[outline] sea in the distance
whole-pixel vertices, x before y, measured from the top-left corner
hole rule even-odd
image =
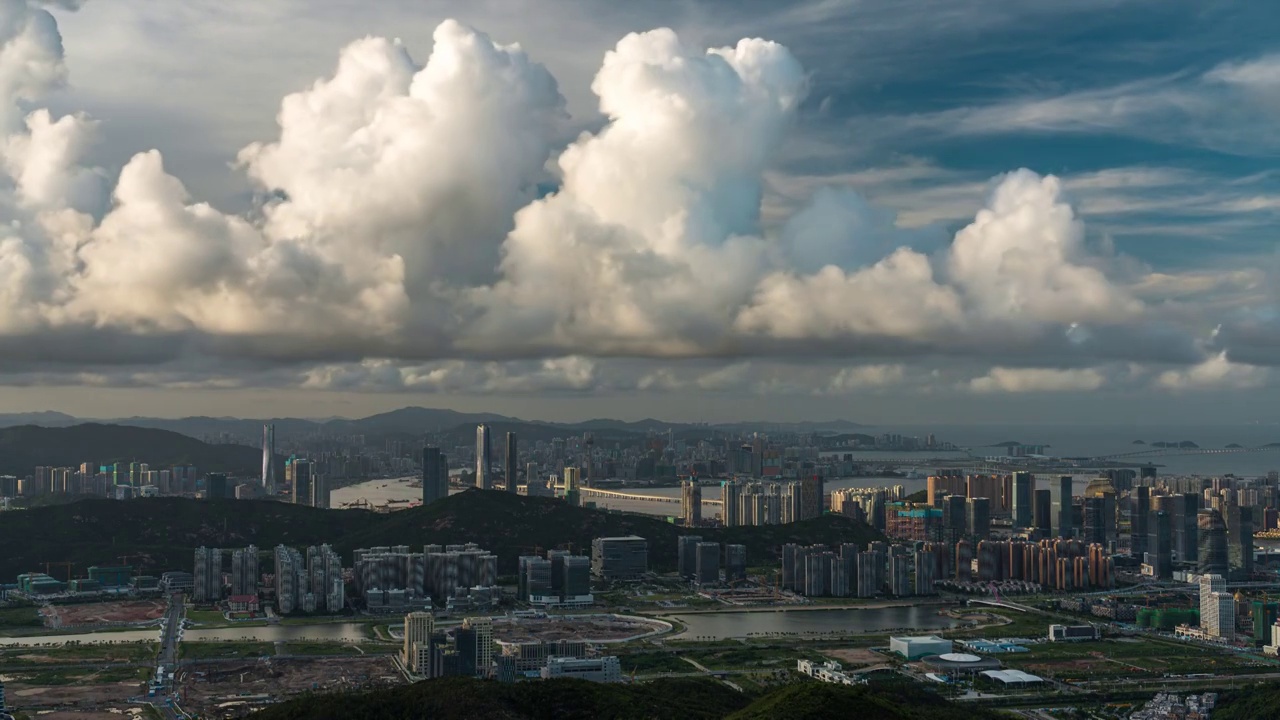
[[[866,426],[858,432],[873,435],[888,433],[923,438],[932,432],[939,442],[950,442],[979,456],[1003,454],[997,443],[1010,442],[1046,446],[1046,454],[1058,457],[1091,457],[1130,454],[1152,449],[1150,443],[1192,441],[1202,449],[1221,449],[1232,443],[1251,449],[1280,441],[1280,425],[1206,426],[1115,426],[988,425],[940,426]],[[1127,463],[1157,465],[1159,474],[1215,476],[1232,474],[1243,477],[1265,476],[1270,470],[1280,470],[1280,449],[1272,451],[1190,455],[1137,455],[1118,459]],[[420,499],[421,489],[409,486],[410,478],[369,481],[334,491],[332,503],[335,508],[362,498],[375,505]],[[918,456],[920,461],[909,468],[924,476],[937,467],[963,465],[961,453],[858,452],[853,458],[871,463],[884,456],[902,459]],[[666,502],[597,497],[586,498],[598,507],[670,517],[679,514],[678,505]],[[901,485],[908,494],[925,488],[924,478],[857,477],[827,479],[825,491],[851,487],[880,487]],[[678,500],[681,491],[676,487],[657,488],[617,488],[623,492]],[[1075,475],[1077,490],[1082,490],[1094,473],[1084,472]],[[929,463],[932,458],[949,455],[958,459],[955,463]],[[714,490],[704,490],[704,500],[719,499]],[[704,513],[715,514],[714,506],[709,504]],[[1147,444],[1134,445],[1138,439]]]

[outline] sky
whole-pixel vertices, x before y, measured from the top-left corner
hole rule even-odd
[[[703,420],[843,418],[868,423],[1272,423],[1280,396],[1277,228],[1280,205],[1280,17],[1263,2],[928,0],[655,0],[651,2],[355,0],[0,0],[0,411],[57,410],[91,418],[139,415],[360,416],[411,404],[560,420],[600,417]]]

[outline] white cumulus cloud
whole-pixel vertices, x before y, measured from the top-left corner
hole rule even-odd
[[[1098,370],[1089,368],[1084,369],[1014,368],[996,367],[990,370],[987,375],[970,380],[968,386],[971,391],[981,393],[1007,392],[1005,393],[1093,391],[1098,390],[1107,383],[1106,376]]]

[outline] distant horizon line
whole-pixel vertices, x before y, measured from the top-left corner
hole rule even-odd
[[[771,419],[709,420],[657,418],[650,416],[634,418],[594,416],[576,420],[557,420],[524,418],[492,411],[461,411],[450,408],[409,405],[358,417],[338,415],[311,417],[289,415],[273,417],[251,417],[227,415],[139,415],[108,417],[88,417],[57,410],[40,410],[0,413],[0,418],[15,418],[23,416],[58,415],[81,423],[126,424],[130,420],[149,420],[176,421],[202,419],[272,424],[281,421],[299,421],[320,424],[335,421],[360,421],[405,410],[420,410],[455,413],[461,415],[493,415],[506,420],[534,424],[557,425],[578,425],[594,422],[615,422],[631,424],[646,422],[711,426],[734,425],[755,425],[848,424],[868,429],[923,428],[1035,427],[1050,428],[1143,428],[1280,427],[1280,421],[1266,422],[1259,421],[1223,423],[1208,422],[1192,423],[1119,423],[1008,421],[1004,422],[896,422],[876,423],[837,418],[791,420]],[[41,424],[36,421],[22,424]]]

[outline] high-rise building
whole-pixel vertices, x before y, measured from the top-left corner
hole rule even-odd
[[[702,542],[702,536],[678,536],[678,567],[681,577],[692,579],[696,577],[697,557],[697,545]]]
[[[232,554],[231,573],[231,596],[237,596],[256,595],[259,575],[259,551],[256,546],[251,545],[246,548],[234,550]]]
[[[1051,498],[1051,533],[1054,537],[1065,538],[1072,538],[1072,476],[1060,476],[1050,484]]]
[[[1034,503],[1033,522],[1038,537],[1045,538],[1050,537],[1052,530],[1051,514],[1052,510],[1052,492],[1048,489],[1035,489],[1034,494]]]
[[[1132,490],[1130,497],[1130,556],[1138,558],[1142,558],[1147,549],[1150,532],[1148,526],[1150,515],[1150,487],[1145,485],[1135,485]]]
[[[1280,603],[1256,600],[1251,603],[1251,618],[1253,629],[1253,645],[1258,646],[1269,644],[1271,636],[1271,630],[1280,614]]]
[[[201,546],[194,551],[193,591],[192,596],[195,603],[214,603],[220,601],[222,597],[222,553],[220,549]]]
[[[1199,511],[1197,516],[1198,548],[1198,566],[1200,575],[1219,575],[1226,578],[1229,571],[1229,558],[1227,544],[1227,533],[1225,523],[1219,510],[1209,508]]]
[[[720,569],[719,565],[720,553],[720,544],[713,542],[699,542],[696,549],[696,557],[695,580],[699,585],[714,585],[720,582]]]
[[[725,544],[725,580],[730,583],[740,580],[747,580],[747,553],[745,545],[737,544]]]
[[[701,524],[701,486],[696,478],[690,478],[682,481],[682,519],[685,527],[696,527]]]
[[[956,494],[944,496],[941,500],[943,515],[943,541],[949,544],[954,544],[968,534],[969,523],[968,518],[967,499],[962,495]]]
[[[1085,543],[1090,544],[1094,543],[1101,544],[1106,544],[1106,527],[1104,515],[1106,508],[1104,497],[1084,497],[1083,502],[1083,533],[1082,538]]]
[[[308,603],[307,598],[310,593],[310,585],[304,559],[297,549],[279,545],[274,549],[275,567],[275,585],[277,609],[281,615],[287,615],[299,610],[306,610]]]
[[[1172,519],[1169,513],[1161,510],[1151,512],[1149,527],[1149,538],[1146,544],[1147,550],[1148,564],[1152,565],[1155,577],[1159,579],[1170,579],[1172,575]]]
[[[799,506],[798,520],[805,520],[820,517],[825,511],[825,495],[823,478],[819,475],[809,475],[800,480]]]
[[[638,580],[648,571],[648,553],[647,540],[638,536],[598,538],[593,539],[591,564],[592,574],[606,580]]]
[[[494,651],[494,640],[492,619],[487,617],[470,617],[463,620],[463,628],[474,631],[476,652],[475,657],[475,673],[477,677],[490,677],[492,670]]]
[[[267,495],[274,495],[277,490],[277,483],[275,461],[275,447],[274,424],[265,424],[263,428],[262,457],[262,476],[261,480],[263,492]]]
[[[228,484],[226,475],[219,473],[209,473],[205,479],[205,495],[206,499],[225,499],[228,495]]]
[[[1208,636],[1223,638],[1229,640],[1234,638],[1235,620],[1235,604],[1234,597],[1226,591],[1226,584],[1223,576],[1216,574],[1203,574],[1200,579],[1200,620],[1201,628]]]
[[[421,650],[427,649],[429,639],[434,631],[434,619],[431,612],[412,612],[404,616],[402,662],[415,675],[425,675],[426,665],[429,661],[429,655]]]
[[[1229,565],[1233,568],[1238,568],[1240,576],[1247,578],[1252,575],[1254,563],[1254,507],[1231,504],[1227,506],[1225,517]]]
[[[310,496],[309,504],[313,507],[325,509],[329,509],[331,504],[331,491],[328,478],[323,474],[313,472],[311,477]]]
[[[566,503],[572,506],[581,506],[581,493],[579,479],[579,469],[575,467],[565,467],[563,471],[563,497]]]
[[[987,538],[990,534],[990,511],[991,501],[984,497],[974,497],[967,500],[966,516],[968,533],[979,540]]]
[[[1199,526],[1198,515],[1201,495],[1195,491],[1181,494],[1182,503],[1175,503],[1175,513],[1173,518],[1174,528],[1174,550],[1181,562],[1186,563],[1199,563]]]
[[[558,603],[559,597],[554,595],[554,590],[552,576],[553,569],[551,560],[534,556],[525,556],[520,558],[520,600],[536,604],[546,604],[552,601],[553,596]]]
[[[915,552],[914,556],[915,574],[914,590],[916,595],[930,595],[935,593],[934,585],[936,578],[937,557],[933,551],[920,550]]]
[[[429,446],[423,448],[422,463],[422,502],[424,506],[429,505],[448,496],[448,469],[446,457],[439,448]]]
[[[912,586],[910,582],[909,567],[909,560],[907,554],[891,553],[888,559],[888,575],[891,594],[900,597],[912,595]]]
[[[1012,510],[1013,528],[1027,528],[1032,527],[1034,516],[1033,508],[1034,484],[1034,477],[1030,472],[1021,471],[1012,473]]]
[[[479,424],[476,429],[476,458],[475,487],[484,490],[492,489],[493,482],[491,460],[492,456],[491,447],[491,427],[486,424]]]
[[[300,505],[311,505],[314,464],[305,459],[292,456],[286,462],[285,473],[286,479],[291,485],[292,503]]]
[[[591,558],[586,556],[564,555],[559,558],[562,570],[559,588],[564,602],[577,602],[584,598],[589,600],[592,596],[590,591],[591,565]]]
[[[721,482],[721,519],[723,527],[735,527],[741,524],[739,513],[739,500],[741,493],[741,487],[735,480],[726,480]]]
[[[507,491],[513,493],[517,492],[518,480],[518,457],[517,436],[515,432],[506,432],[506,451],[504,472]]]

